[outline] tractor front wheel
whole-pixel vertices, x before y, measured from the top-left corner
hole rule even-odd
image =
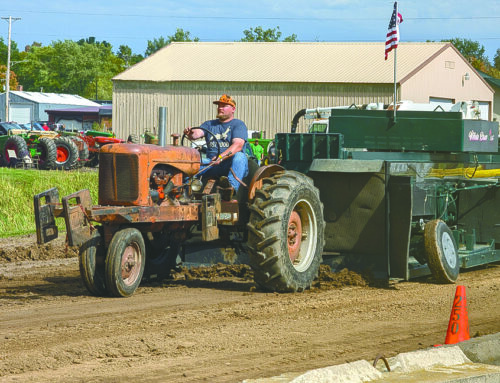
[[[38,164],[38,168],[44,170],[49,169],[53,169],[56,167],[57,155],[57,150],[55,142],[51,138],[41,137],[37,145],[37,151],[39,154]]]
[[[320,200],[318,188],[314,187],[311,179],[300,173],[293,171],[277,172],[273,177],[263,179],[262,188],[256,191],[256,196],[250,208],[250,221],[248,225],[248,244],[250,251],[251,266],[254,270],[254,278],[257,284],[268,290],[281,292],[296,291],[302,291],[310,287],[317,275],[322,259],[322,253],[324,242],[324,229],[323,206]]]
[[[127,297],[132,295],[140,284],[143,275],[145,264],[145,245],[143,237],[140,231],[134,228],[126,228],[115,233],[109,245],[105,263],[105,271],[106,285],[109,295],[119,297]]]
[[[80,247],[79,258],[79,266],[80,272],[84,285],[90,293],[96,296],[102,296],[106,295],[105,276],[104,266],[106,253],[102,233],[101,235],[100,226],[93,234],[91,238]]]

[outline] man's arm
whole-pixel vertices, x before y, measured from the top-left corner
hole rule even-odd
[[[203,130],[199,129],[193,129],[192,127],[188,127],[184,129],[184,134],[191,140],[195,140],[204,136],[205,134],[205,132]]]
[[[229,152],[231,153],[228,157],[234,156],[237,152],[242,151],[243,148],[245,143],[245,140],[240,138],[236,138],[232,139],[231,144],[224,152],[220,153],[220,156],[224,158],[224,156],[228,154]],[[221,163],[220,158],[214,157],[213,156],[212,161]]]

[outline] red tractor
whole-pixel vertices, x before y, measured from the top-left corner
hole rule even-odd
[[[104,145],[116,143],[125,143],[125,140],[119,139],[115,137],[113,133],[102,132],[96,131],[87,131],[86,133],[79,136],[79,138],[83,140],[88,148],[88,160],[86,164],[87,166],[94,167],[98,165],[99,161],[99,151]]]
[[[185,242],[198,232],[206,246],[233,247],[239,252],[248,252],[256,283],[265,289],[278,292],[299,291],[309,288],[317,275],[322,258],[324,223],[319,191],[308,177],[298,172],[286,170],[278,165],[259,167],[250,159],[249,172],[233,199],[227,201],[220,197],[228,193],[219,179],[199,178],[201,159],[200,150],[176,145],[164,147],[147,144],[111,144],[101,147],[99,155],[99,202],[94,206],[88,190],[82,190],[59,199],[58,189],[54,188],[34,196],[38,244],[46,243],[58,236],[56,217],[64,217],[69,245],[79,247],[80,274],[86,287],[93,295],[131,296],[137,288],[143,276],[150,277],[154,274],[165,276],[176,263],[176,259],[183,256],[182,247]]]

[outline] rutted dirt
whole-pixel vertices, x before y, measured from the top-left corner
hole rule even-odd
[[[430,278],[375,287],[365,277],[348,270],[333,274],[327,266],[322,266],[320,276],[310,291],[294,294],[278,294],[262,292],[253,283],[251,269],[244,265],[218,265],[189,269],[183,268],[170,280],[143,284],[132,297],[124,299],[91,297],[80,280],[75,249],[65,247],[63,239],[38,247],[33,236],[0,239],[0,382],[7,382],[234,382],[295,372],[362,359],[372,360],[380,353],[389,358],[401,352],[425,348],[444,341],[456,285],[437,285]],[[500,332],[500,263],[461,273],[458,283],[466,286],[471,336]]]

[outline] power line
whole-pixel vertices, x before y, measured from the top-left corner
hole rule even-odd
[[[324,18],[302,17],[242,17],[210,16],[179,16],[148,14],[128,14],[106,13],[58,11],[53,11],[9,10],[0,10],[0,12],[34,13],[39,14],[49,14],[72,15],[84,16],[129,17],[163,18],[174,19],[197,19],[201,20],[216,19],[223,17],[227,20],[266,20],[289,21],[348,21],[350,20],[363,21],[386,20],[386,18],[366,18],[356,17],[344,18],[340,17],[336,18]],[[496,20],[500,19],[500,16],[466,16],[462,17],[405,17],[405,21],[410,20],[492,20]]]

